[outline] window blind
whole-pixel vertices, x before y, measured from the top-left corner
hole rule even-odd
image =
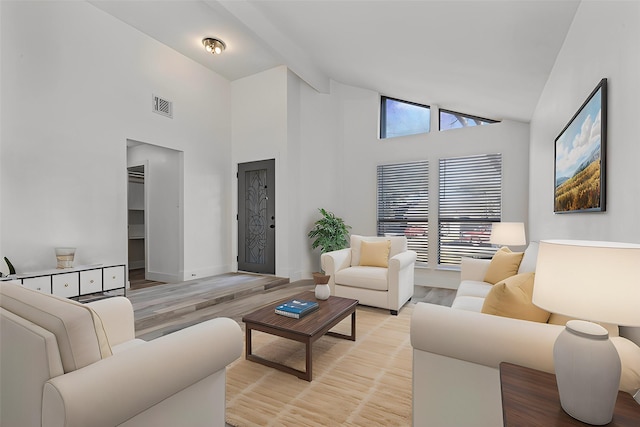
[[[428,190],[428,178],[429,174],[427,161],[418,161],[415,162],[381,165],[377,166],[377,232],[379,236],[392,236],[403,235],[407,237],[408,248],[417,252],[417,262],[426,264],[428,260],[428,207],[429,203]]]
[[[461,257],[491,257],[496,250],[489,243],[492,223],[501,221],[502,171],[502,154],[484,154],[478,155],[443,159],[439,160],[439,231],[438,264],[443,265],[459,266]]]

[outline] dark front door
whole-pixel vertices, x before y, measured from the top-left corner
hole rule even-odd
[[[258,273],[275,274],[275,159],[238,164],[238,270]]]

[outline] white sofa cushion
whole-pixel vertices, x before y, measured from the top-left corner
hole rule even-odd
[[[364,240],[371,242],[383,241],[387,240],[391,242],[389,253],[389,258],[407,250],[407,239],[403,236],[372,236],[350,235],[350,247],[352,252],[351,261],[351,266],[360,266],[361,242]]]
[[[451,307],[451,308],[455,309],[468,311],[481,312],[485,297],[467,296],[460,296],[456,297]]]
[[[527,247],[525,251],[521,262],[518,270],[518,274],[533,272],[535,272],[537,262],[538,248],[539,245],[538,242],[531,241]]]
[[[621,376],[619,389],[627,392],[633,395],[640,389],[640,348],[631,341],[622,337],[612,337],[611,341],[614,345],[621,359]]]
[[[367,289],[384,291],[388,291],[388,282],[387,278],[388,272],[388,268],[365,266],[354,266],[337,271],[334,279],[336,284]]]
[[[465,280],[460,283],[457,291],[456,296],[452,305],[452,308],[462,310],[480,312],[481,310],[486,296],[492,288],[493,285],[486,282],[474,280]]]
[[[65,373],[87,366],[112,354],[102,323],[99,317],[87,306],[71,300],[41,293],[24,287],[20,284],[8,282],[0,282],[1,306],[7,310],[51,332],[56,336],[63,368]]]
[[[460,296],[470,296],[484,298],[491,290],[493,285],[486,282],[470,280],[466,280],[461,282],[456,293],[456,298]]]

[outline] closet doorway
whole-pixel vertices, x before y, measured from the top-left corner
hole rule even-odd
[[[132,166],[127,168],[128,175],[128,256],[129,276],[132,288],[135,288],[146,281],[146,250],[145,239],[146,235],[145,218],[145,165]]]
[[[163,283],[172,283],[184,281],[183,273],[184,267],[183,222],[183,152],[168,148],[128,139],[127,144],[127,173],[136,175],[128,180],[131,209],[127,205],[129,218],[129,248],[131,257],[129,261],[130,269],[137,266],[135,273],[142,270],[145,280]]]

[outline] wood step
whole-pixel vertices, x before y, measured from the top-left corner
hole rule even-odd
[[[129,291],[127,296],[133,304],[135,316],[135,329],[140,330],[149,328],[156,324],[169,321],[170,319],[210,307],[217,304],[243,298],[289,284],[289,279],[272,276],[266,276],[247,273],[228,273],[222,275],[207,277],[179,283],[165,284]]]

